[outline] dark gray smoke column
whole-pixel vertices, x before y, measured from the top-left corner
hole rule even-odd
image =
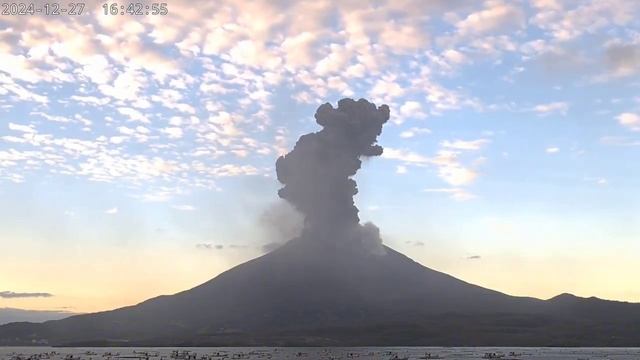
[[[284,186],[279,192],[279,196],[288,201],[305,215],[305,224],[301,238],[332,242],[368,242],[370,237],[375,237],[376,243],[380,242],[377,228],[371,224],[363,226],[359,225],[358,208],[354,205],[353,196],[358,192],[356,183],[352,178],[361,166],[361,157],[381,156],[383,148],[376,144],[377,138],[381,133],[383,124],[389,119],[389,109],[387,105],[378,106],[365,100],[341,99],[336,109],[329,103],[321,105],[317,110],[315,116],[317,123],[323,127],[321,131],[301,136],[291,152],[279,158],[276,163],[277,178]]]

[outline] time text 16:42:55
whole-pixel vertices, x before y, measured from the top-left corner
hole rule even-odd
[[[168,7],[167,3],[143,3],[139,2],[133,3],[118,3],[115,2],[111,3],[104,3],[102,6],[104,15],[133,15],[137,16],[152,15],[159,15],[163,16],[168,14]]]

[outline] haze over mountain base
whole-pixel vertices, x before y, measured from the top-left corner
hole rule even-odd
[[[362,345],[434,345],[571,346],[640,346],[640,305],[589,298],[580,298],[565,294],[547,301],[531,298],[510,296],[470,284],[423,266],[387,247],[385,255],[367,253],[351,248],[297,239],[268,254],[240,265],[195,288],[174,295],[157,297],[136,305],[111,311],[76,316],[40,324],[16,323],[0,326],[0,345],[19,345],[39,342],[53,345],[134,346],[178,346],[257,345],[272,346],[295,345],[351,346]]]

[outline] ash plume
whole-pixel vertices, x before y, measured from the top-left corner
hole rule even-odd
[[[341,99],[336,109],[327,102],[318,108],[315,115],[316,122],[324,128],[320,131],[301,136],[291,152],[279,158],[276,163],[277,178],[285,186],[278,191],[280,197],[286,200],[304,215],[304,226],[301,236],[302,240],[310,240],[336,244],[359,245],[375,253],[382,250],[379,229],[369,222],[363,226],[359,223],[358,209],[354,203],[353,196],[357,194],[357,184],[352,178],[361,167],[361,157],[381,156],[383,148],[376,144],[377,138],[381,133],[383,124],[388,121],[390,113],[387,105],[377,106],[364,99],[356,101],[349,99]]]
[[[276,249],[285,243],[285,242],[300,236],[304,223],[303,215],[288,202],[284,200],[279,199],[270,205],[260,216],[259,221],[260,228],[262,229],[263,237],[266,242],[262,247],[262,252],[269,252]]]

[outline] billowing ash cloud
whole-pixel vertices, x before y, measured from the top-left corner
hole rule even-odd
[[[8,291],[0,291],[0,298],[23,298],[44,297],[52,297],[53,295],[49,293],[35,292],[37,293],[23,293]]]
[[[377,138],[381,133],[383,124],[387,122],[390,114],[388,106],[384,105],[378,107],[365,100],[341,99],[336,109],[328,102],[317,109],[315,116],[317,123],[323,127],[321,131],[301,136],[292,151],[276,160],[277,179],[285,186],[279,190],[279,196],[289,202],[305,216],[301,238],[336,243],[361,244],[375,252],[377,248],[382,249],[378,229],[372,224],[368,223],[363,226],[359,224],[358,210],[352,197],[358,193],[356,183],[352,178],[361,167],[361,157],[381,156],[383,148],[376,144]]]
[[[302,231],[304,224],[304,216],[298,211],[287,201],[279,199],[279,200],[271,204],[262,214],[259,219],[259,224],[263,233],[263,237],[266,242],[262,247],[262,252],[269,252],[274,250],[282,245],[287,241],[299,237]]]

